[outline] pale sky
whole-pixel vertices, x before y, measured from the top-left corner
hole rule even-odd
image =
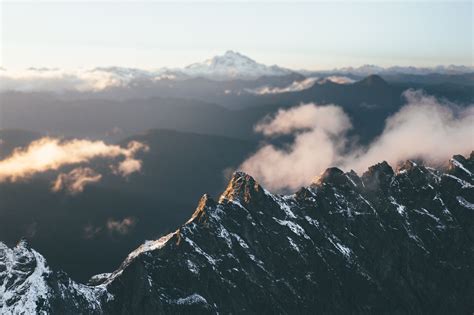
[[[473,65],[473,1],[429,2],[351,2],[347,1],[302,3],[278,2],[202,3],[183,3],[173,4],[149,1],[137,2],[39,2],[23,3],[2,1],[1,6],[1,47],[0,64],[9,70],[31,67],[50,67],[69,68],[103,66],[121,66],[151,69],[165,66],[179,67],[223,53],[227,50],[236,50],[264,64],[275,64],[295,69],[325,69],[337,67],[370,64],[385,66],[397,65],[430,66],[441,64]]]

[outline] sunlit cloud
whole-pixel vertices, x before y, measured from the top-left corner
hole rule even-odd
[[[268,137],[287,134],[294,135],[294,140],[287,147],[281,148],[267,143],[241,164],[240,168],[251,174],[268,187],[275,190],[296,189],[309,183],[317,175],[332,166],[340,167],[347,171],[353,169],[361,174],[369,166],[384,160],[395,166],[399,163],[408,159],[422,159],[428,164],[437,165],[444,164],[453,154],[469,154],[474,148],[474,132],[474,104],[462,108],[446,101],[427,95],[420,91],[409,90],[404,93],[407,104],[387,120],[383,133],[368,146],[356,146],[348,140],[347,133],[352,127],[348,115],[339,107],[334,105],[324,106],[313,104],[307,104],[285,110],[280,110],[273,116],[268,117],[256,126],[256,130]]]
[[[113,87],[119,87],[126,86],[136,80],[143,80],[158,81],[164,79],[175,79],[177,76],[159,71],[150,71],[130,68],[112,67],[107,68],[80,69],[72,70],[66,70],[54,68],[30,68],[26,70],[12,72],[5,70],[0,72],[0,91],[10,91],[33,92],[43,91],[54,92],[77,91],[81,92],[92,91],[98,91]]]
[[[136,159],[130,158],[128,158],[122,162],[120,162],[118,166],[115,168],[116,172],[117,173],[125,177],[131,174],[140,170],[142,165],[141,161]]]
[[[135,171],[140,170],[141,164],[136,162],[135,154],[140,151],[149,150],[145,144],[134,141],[130,142],[126,148],[121,147],[117,145],[110,145],[100,141],[81,140],[77,139],[64,141],[56,138],[45,137],[35,141],[25,148],[17,149],[8,157],[0,161],[0,182],[9,181],[15,181],[28,178],[36,174],[52,170],[57,170],[64,166],[85,163],[97,158],[108,159],[123,158],[124,160],[120,163],[126,163],[121,168],[121,174],[126,176]]]
[[[133,229],[136,224],[136,219],[132,217],[126,217],[125,219],[119,220],[111,218],[107,219],[106,227],[109,232],[116,233],[123,235],[127,234]]]
[[[356,80],[350,78],[345,76],[329,76],[320,81],[322,83],[326,81],[330,81],[337,84],[350,84],[356,82]]]
[[[345,142],[344,133],[351,128],[350,119],[341,108],[334,105],[324,106],[318,106],[312,103],[285,110],[281,110],[273,117],[269,117],[255,127],[256,131],[260,132],[267,136],[295,134],[295,141],[287,148],[281,149],[271,144],[266,144],[239,166],[243,170],[254,176],[261,182],[271,189],[295,188],[308,183],[314,175],[319,173],[335,161]]]
[[[388,118],[382,135],[367,147],[363,147],[353,151],[350,156],[345,157],[344,163],[340,163],[341,167],[354,169],[361,172],[368,166],[384,160],[394,165],[408,159],[421,159],[432,165],[444,164],[453,154],[469,154],[474,148],[474,104],[462,108],[452,103],[427,95],[420,91],[408,90],[403,94],[408,103],[400,111]]]
[[[95,183],[100,181],[103,176],[90,168],[84,167],[86,168],[80,167],[74,169],[68,173],[62,173],[58,175],[52,186],[52,192],[58,192],[64,190],[71,194],[75,194],[79,193],[83,191],[85,186],[91,183]]]
[[[246,92],[253,94],[261,95],[270,94],[277,94],[289,92],[293,92],[305,90],[313,86],[318,79],[318,78],[314,77],[310,77],[301,81],[294,81],[289,85],[285,87],[281,88],[282,87],[263,86],[255,89],[246,89]]]

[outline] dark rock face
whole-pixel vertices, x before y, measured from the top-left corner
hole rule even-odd
[[[345,173],[338,169],[329,169],[312,185],[288,196],[271,195],[250,176],[241,172],[235,173],[227,188],[217,202],[204,194],[190,220],[175,231],[157,240],[147,242],[130,254],[116,272],[96,277],[90,281],[96,286],[79,285],[48,270],[44,278],[52,289],[42,296],[48,311],[74,313],[81,304],[84,313],[136,314],[159,313],[445,313],[468,314],[474,310],[474,284],[472,280],[474,256],[474,161],[472,154],[468,159],[458,155],[451,159],[448,169],[443,172],[408,161],[400,166],[395,173],[386,162],[373,166],[361,178],[353,172]],[[11,304],[9,280],[14,271],[2,263],[12,250],[0,247],[0,293],[8,292],[0,302],[1,311],[10,311]],[[62,294],[64,282],[69,283],[66,295]],[[28,262],[23,269],[34,270]],[[30,249],[24,249],[29,253],[37,253]]]

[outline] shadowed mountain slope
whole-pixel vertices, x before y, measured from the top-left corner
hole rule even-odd
[[[468,313],[473,309],[471,276],[472,272],[474,229],[474,153],[470,157],[454,156],[446,170],[441,171],[408,161],[395,171],[385,162],[373,166],[361,176],[334,168],[329,169],[311,184],[292,195],[274,195],[265,190],[249,175],[239,172],[235,173],[218,201],[204,194],[191,218],[175,231],[157,240],[148,241],[131,253],[115,272],[93,277],[88,286],[81,286],[44,267],[44,258],[23,243],[12,249],[3,246],[0,251],[0,288],[4,293],[0,305],[5,312],[26,306],[37,311],[76,312],[79,304],[84,313],[295,313],[386,313]],[[41,284],[41,303],[29,296]]]

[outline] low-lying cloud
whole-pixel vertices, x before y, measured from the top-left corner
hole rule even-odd
[[[356,81],[346,76],[328,76],[321,80],[317,77],[312,77],[299,81],[294,81],[289,85],[285,87],[277,87],[265,85],[254,89],[246,89],[245,91],[252,94],[260,95],[273,94],[277,94],[291,92],[296,92],[305,90],[310,88],[316,84],[323,84],[329,81],[339,84],[350,84]]]
[[[96,225],[89,223],[83,227],[82,232],[82,237],[85,239],[90,240],[107,235],[112,237],[117,236],[124,236],[132,232],[135,227],[137,223],[137,218],[128,216],[122,219],[118,219],[111,217],[107,218],[107,220],[100,224]]]
[[[132,217],[126,217],[125,219],[119,220],[111,218],[108,219],[106,225],[107,230],[112,233],[117,233],[123,235],[127,234],[133,229],[136,224],[136,220]]]
[[[129,85],[132,81],[147,80],[152,82],[164,79],[174,79],[176,77],[163,71],[150,71],[137,69],[116,67],[110,67],[108,68],[78,69],[74,70],[68,70],[53,68],[32,68],[22,71],[12,72],[5,70],[0,71],[0,92],[5,91],[35,92],[42,91],[56,92],[75,91],[85,92],[88,91],[99,91],[113,87],[121,87]]]
[[[117,166],[112,165],[112,168],[117,169],[120,175],[126,176],[141,169],[141,162],[134,157],[140,151],[149,150],[145,144],[134,141],[130,142],[126,148],[121,147],[117,145],[110,145],[100,141],[81,140],[77,139],[65,141],[55,138],[46,137],[32,142],[28,147],[20,149],[16,149],[10,156],[0,161],[0,182],[22,180],[43,172],[57,170],[65,166],[87,163],[96,158],[107,159],[123,158]],[[59,177],[58,189],[63,186],[78,181],[77,189],[82,185],[81,181],[84,177],[80,175],[87,175],[89,182],[93,179],[98,179],[86,171],[80,169]]]
[[[133,173],[141,170],[142,164],[141,160],[134,158],[136,152],[141,151],[148,151],[148,147],[141,143],[136,141],[133,141],[128,144],[127,150],[124,153],[125,159],[119,163],[117,167],[113,167],[115,173],[120,175],[126,177]]]
[[[394,166],[407,159],[423,159],[426,163],[436,165],[444,163],[454,154],[467,154],[474,149],[474,104],[462,108],[456,105],[425,94],[420,91],[409,90],[404,93],[407,104],[396,113],[387,119],[385,128],[381,135],[368,146],[356,146],[348,140],[347,133],[352,127],[348,115],[339,107],[335,105],[319,106],[315,104],[307,104],[285,110],[280,110],[273,116],[265,119],[254,129],[268,137],[292,134],[295,140],[286,147],[280,148],[268,143],[241,164],[240,168],[254,176],[269,188],[274,190],[295,189],[308,184],[317,175],[324,171],[327,167],[336,166],[346,170],[353,169],[361,174],[369,166],[384,160]]]
[[[58,69],[50,69],[42,68],[40,69],[32,68],[25,71],[13,73],[5,72],[0,72],[0,81],[1,91],[7,91],[9,90],[27,92],[46,91],[56,92],[61,91],[97,91],[109,87],[121,86],[125,83],[123,79],[110,72],[95,70],[84,70],[66,71]]]
[[[282,149],[270,144],[264,145],[241,165],[241,169],[253,175],[270,189],[294,188],[308,183],[314,175],[319,173],[333,163],[337,159],[345,144],[345,132],[351,128],[350,119],[341,108],[334,105],[322,106],[317,106],[313,104],[306,104],[286,110],[279,110],[273,119],[268,119],[257,125],[255,129],[267,136],[273,136],[295,134],[295,140],[287,147]]]
[[[271,94],[277,94],[289,92],[293,92],[305,90],[313,86],[318,79],[317,77],[312,77],[299,81],[294,81],[289,85],[285,87],[280,87],[264,86],[254,89],[246,89],[246,91],[252,94],[260,95]]]
[[[350,84],[356,82],[356,80],[350,78],[345,76],[330,76],[326,78],[320,82],[323,82],[327,80],[338,84]]]
[[[65,191],[73,195],[82,192],[87,184],[99,182],[103,176],[92,169],[87,167],[80,167],[74,169],[68,173],[62,173],[58,175],[52,186],[52,191],[55,192]]]

